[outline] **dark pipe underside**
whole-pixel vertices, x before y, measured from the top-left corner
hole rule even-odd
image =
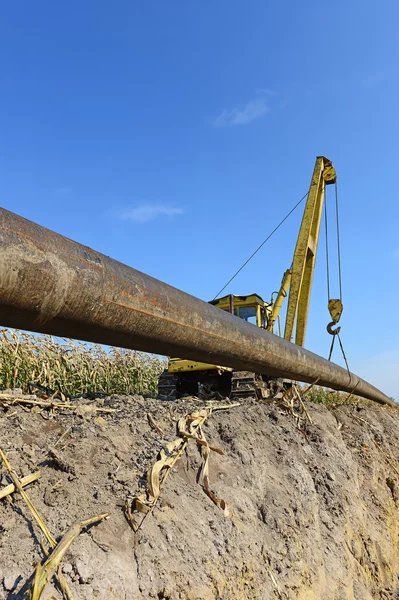
[[[115,346],[174,356],[311,383],[318,379],[318,384],[355,394],[377,402],[397,406],[394,402],[379,390],[355,375],[317,355],[164,283],[10,212],[0,208],[0,325],[10,327]]]

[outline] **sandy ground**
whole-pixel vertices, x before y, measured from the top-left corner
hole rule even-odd
[[[313,423],[306,426],[306,432],[299,431],[292,416],[276,405],[247,402],[230,410],[213,413],[202,428],[210,444],[224,451],[224,456],[211,452],[210,483],[215,493],[228,502],[229,516],[206,495],[198,480],[201,455],[195,441],[191,440],[186,453],[169,475],[159,502],[135,534],[124,516],[124,503],[145,485],[145,474],[167,442],[176,438],[176,418],[193,411],[205,403],[195,400],[164,402],[135,396],[106,398],[95,403],[97,408],[118,409],[111,413],[81,411],[81,416],[68,409],[50,412],[12,405],[0,407],[0,444],[20,478],[40,468],[41,478],[25,489],[57,540],[74,523],[108,511],[111,517],[82,533],[73,543],[62,562],[63,572],[75,599],[102,599],[267,600],[271,599],[328,600],[399,598],[398,523],[398,459],[399,416],[392,408],[358,405],[346,406],[330,411],[319,405],[307,404]],[[23,599],[30,586],[35,563],[43,561],[42,536],[20,495],[13,493],[13,500],[0,500],[0,600]],[[63,596],[55,583],[48,586],[42,598]],[[3,464],[0,469],[0,490],[11,481]],[[161,430],[154,429],[148,419],[148,412]]]

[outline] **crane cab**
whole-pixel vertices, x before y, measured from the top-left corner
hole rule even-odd
[[[266,328],[268,319],[271,312],[270,304],[266,302],[257,294],[252,294],[247,296],[229,295],[210,301],[211,304],[240,318],[259,327]]]

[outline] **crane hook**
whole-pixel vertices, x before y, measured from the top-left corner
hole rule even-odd
[[[332,321],[328,324],[326,328],[329,334],[334,336],[340,333],[341,327],[336,327],[334,330],[333,328],[339,321],[341,317],[343,309],[342,303],[340,299],[330,299],[328,302],[328,308]]]
[[[333,321],[329,323],[326,328],[329,334],[334,336],[339,334],[341,330],[341,326],[339,326],[334,329],[333,330],[333,326],[337,324],[335,321]]]

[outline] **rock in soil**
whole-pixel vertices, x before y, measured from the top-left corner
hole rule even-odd
[[[17,584],[19,578],[19,574],[15,572],[12,572],[5,576],[3,580],[3,584],[4,590],[9,591],[13,591]]]

